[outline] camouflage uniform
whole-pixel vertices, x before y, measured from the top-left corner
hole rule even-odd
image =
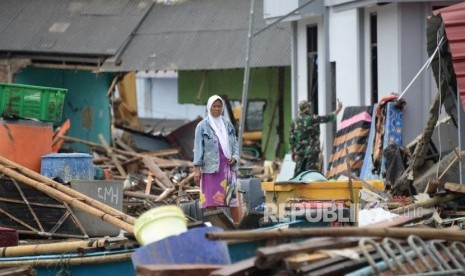
[[[302,172],[309,170],[320,170],[318,165],[320,150],[320,124],[330,122],[335,120],[335,114],[333,113],[326,116],[320,116],[311,113],[311,104],[307,101],[301,101],[299,104],[299,115],[291,122],[290,131],[290,148],[295,157],[296,165],[294,175],[295,176]]]

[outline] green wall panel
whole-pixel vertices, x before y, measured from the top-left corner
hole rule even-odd
[[[111,116],[109,106],[109,101],[106,94],[112,80],[112,74],[95,74],[89,71],[53,69],[45,68],[28,67],[15,76],[15,82],[24,84],[64,88],[68,89],[65,99],[63,114],[63,121],[69,118],[71,122],[71,128],[66,135],[94,142],[99,143],[98,133],[102,133],[106,140],[110,141],[110,134]],[[81,144],[69,143],[67,147],[79,152],[89,152],[87,146]],[[60,126],[61,122],[56,124]]]
[[[286,67],[284,70],[284,96],[283,100],[284,116],[284,141],[280,148],[280,152],[276,153],[278,142],[277,128],[278,124],[278,114],[277,109],[273,115],[274,106],[278,100],[278,68],[261,68],[251,69],[250,74],[248,100],[266,100],[266,105],[264,115],[262,142],[262,149],[266,148],[266,152],[263,153],[263,157],[268,160],[272,160],[276,157],[282,158],[288,150],[288,141],[289,125],[291,118],[291,95],[290,68]],[[232,100],[241,100],[243,83],[244,69],[232,69],[230,70],[200,71],[181,71],[178,75],[178,97],[180,103],[206,104],[209,97],[214,94],[225,95]]]

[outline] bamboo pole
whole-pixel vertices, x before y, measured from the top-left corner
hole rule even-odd
[[[29,265],[35,267],[42,267],[46,268],[55,267],[59,267],[64,265],[75,266],[97,264],[103,264],[113,262],[120,262],[128,260],[131,260],[132,252],[126,252],[122,253],[108,255],[96,256],[86,257],[88,256],[80,257],[68,257],[58,256],[54,259],[40,259],[32,260],[10,261],[4,261],[0,262],[0,268],[19,266]]]
[[[48,186],[46,184],[36,181],[2,165],[0,165],[0,172],[19,181],[44,193],[69,204],[70,205],[88,213],[93,216],[97,217],[113,225],[126,231],[126,232],[133,233],[133,225],[130,224],[94,207],[88,205],[82,202],[78,198],[74,198],[58,190]],[[83,194],[78,193],[80,197]]]
[[[79,239],[88,239],[88,236],[82,235],[66,234],[56,233],[44,232],[40,232],[24,230],[17,230],[19,235],[25,235],[41,237],[54,238],[60,238]]]
[[[22,174],[32,179],[45,184],[54,188],[59,191],[68,195],[75,198],[79,198],[89,205],[104,212],[114,216],[121,217],[123,221],[133,225],[135,222],[135,218],[124,213],[103,203],[88,196],[78,192],[71,188],[61,184],[51,179],[18,164],[1,156],[0,157],[0,163],[6,167],[11,167],[13,168]]]
[[[83,248],[104,248],[109,245],[109,241],[106,239],[99,239],[95,240],[77,241],[67,242],[49,243],[29,245],[23,245],[4,247],[0,247],[1,257],[11,257],[30,256],[52,254],[61,254],[77,252],[78,249]]]
[[[448,229],[434,229],[397,227],[387,228],[369,228],[347,227],[334,228],[318,227],[313,228],[301,228],[258,231],[247,230],[241,231],[212,232],[206,233],[206,238],[213,240],[258,240],[271,239],[294,238],[323,237],[387,237],[404,239],[411,235],[415,235],[423,239],[437,239],[455,241],[465,241],[465,232]]]

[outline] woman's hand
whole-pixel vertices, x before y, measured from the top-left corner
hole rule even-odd
[[[228,160],[228,164],[231,166],[235,165],[237,162],[234,158],[232,158]]]
[[[195,167],[194,170],[194,180],[195,184],[199,186],[200,185],[201,175],[200,167]]]

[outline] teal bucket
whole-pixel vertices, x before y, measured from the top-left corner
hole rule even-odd
[[[58,153],[56,154],[50,154],[42,156],[41,165],[41,174],[45,176],[50,178],[54,178],[59,177],[66,183],[72,180],[94,180],[94,170],[92,158],[92,155],[83,153]]]

